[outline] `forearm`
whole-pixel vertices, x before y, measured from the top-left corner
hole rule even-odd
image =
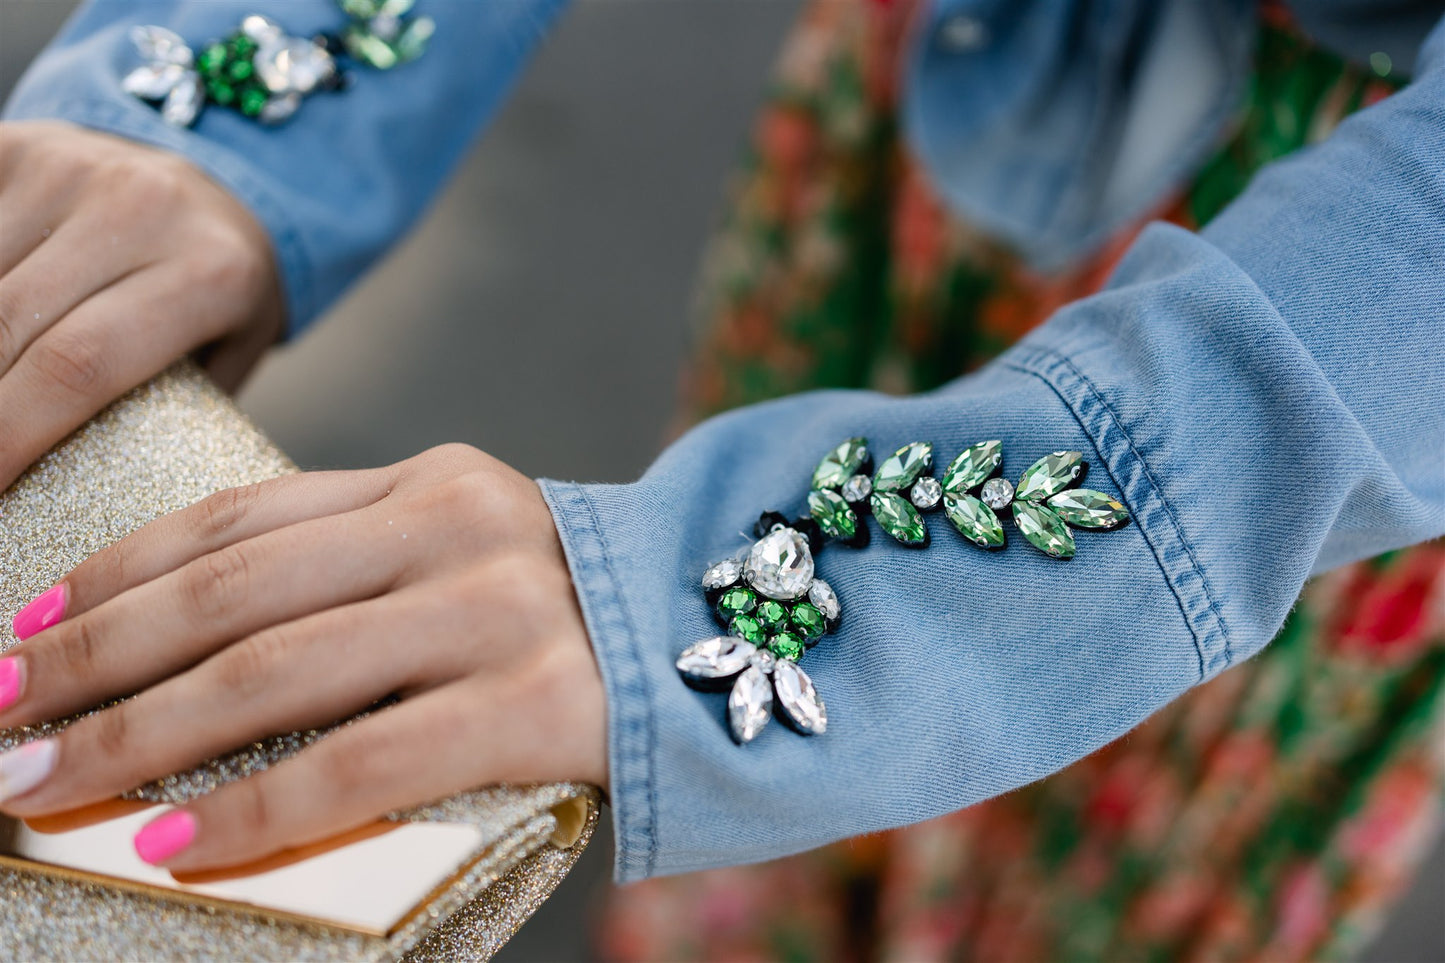
[[[608,690],[610,754],[621,880],[767,858],[955,810],[1049,774],[1123,733],[1189,687],[1256,653],[1275,636],[1310,573],[1445,533],[1445,429],[1437,400],[1445,393],[1445,230],[1445,84],[1438,29],[1416,84],[1344,125],[1327,143],[1274,167],[1202,235],[1162,225],[1146,230],[1104,293],[1069,306],[987,368],[931,394],[902,399],[857,392],[811,393],[710,420],[677,443],[633,486],[546,484]],[[724,699],[686,689],[672,663],[684,646],[718,633],[698,581],[705,567],[747,545],[738,532],[767,508],[799,514],[813,464],[841,438],[865,434],[881,455],[910,440],[933,440],[941,462],[983,439],[1003,439],[1006,478],[1051,450],[1077,449],[1093,467],[1087,485],[1119,496],[1134,524],[1106,536],[1080,535],[1078,557],[1064,565],[1017,544],[986,554],[931,515],[932,546],[919,553],[877,537],[866,551],[828,548],[817,564],[843,600],[844,624],[807,653],[803,663],[828,704],[828,733],[806,740],[775,727],[744,747],[732,745],[722,721]]]

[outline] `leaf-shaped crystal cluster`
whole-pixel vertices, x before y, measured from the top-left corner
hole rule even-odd
[[[422,54],[435,31],[435,23],[431,18],[408,16],[416,0],[339,0],[341,8],[353,20],[342,32],[342,41],[348,53],[356,59],[374,68],[386,70],[415,59]]]
[[[928,442],[912,442],[899,448],[870,474],[871,456],[865,438],[850,438],[828,453],[815,470],[807,501],[810,515],[825,535],[855,547],[867,545],[869,534],[862,517],[871,513],[885,533],[907,547],[927,547],[929,534],[921,513],[940,507],[943,492],[940,482],[931,476],[933,445]]]
[[[1070,528],[1105,530],[1119,527],[1129,520],[1128,510],[1114,497],[1095,490],[1070,488],[1082,481],[1087,468],[1080,452],[1060,450],[1041,457],[1022,473],[1016,486],[998,474],[1002,465],[1002,442],[994,440],[977,443],[961,452],[945,472],[942,488],[945,514],[963,536],[983,549],[1000,549],[1007,543],[998,513],[1008,508],[1018,530],[1030,545],[1053,559],[1072,558],[1077,550]]]
[[[698,689],[728,689],[727,717],[732,738],[741,745],[754,740],[775,714],[801,734],[824,733],[827,723],[825,705],[798,660],[841,622],[841,607],[832,586],[817,577],[813,554],[830,538],[858,547],[866,544],[869,530],[864,517],[871,512],[884,532],[904,546],[927,547],[930,535],[923,514],[939,507],[964,538],[985,549],[1001,549],[1007,543],[1000,514],[1006,511],[1028,544],[1052,558],[1069,559],[1076,550],[1071,528],[1105,530],[1125,524],[1130,515],[1118,500],[1102,492],[1076,488],[1087,469],[1079,451],[1055,451],[1037,460],[1023,472],[1016,487],[1002,476],[1002,442],[992,439],[965,448],[948,466],[941,480],[932,477],[934,445],[915,441],[898,448],[874,470],[866,438],[849,438],[826,454],[813,473],[807,516],[790,522],[778,513],[764,513],[755,527],[756,540],[746,552],[709,566],[701,582],[714,615],[727,634],[695,642],[675,662],[684,680]]]

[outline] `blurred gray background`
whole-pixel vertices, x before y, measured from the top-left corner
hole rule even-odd
[[[389,463],[444,441],[471,442],[533,476],[619,481],[634,478],[656,454],[671,414],[679,362],[688,344],[690,295],[701,247],[719,210],[721,188],[765,85],[771,60],[801,0],[579,0],[547,42],[501,115],[418,231],[300,343],[278,352],[244,391],[241,402],[268,434],[306,467],[359,467]],[[503,953],[505,961],[586,959],[586,907],[610,874],[610,833],[603,831],[571,878]],[[1440,847],[1398,913],[1365,955],[1384,963],[1445,960],[1445,847]],[[74,0],[0,0],[0,97],[71,10]]]

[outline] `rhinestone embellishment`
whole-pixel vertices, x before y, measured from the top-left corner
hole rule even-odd
[[[993,439],[969,446],[950,462],[941,479],[933,477],[933,444],[915,441],[899,447],[873,473],[867,439],[849,438],[827,453],[814,470],[803,516],[792,521],[774,511],[762,514],[754,528],[755,540],[746,553],[713,563],[702,573],[702,586],[724,634],[697,642],[682,651],[675,664],[684,681],[698,689],[728,689],[726,716],[731,737],[741,746],[761,736],[773,716],[805,736],[825,733],[828,711],[809,674],[799,665],[809,651],[839,629],[842,611],[837,594],[827,581],[816,577],[815,555],[830,539],[859,549],[869,542],[871,512],[878,528],[899,546],[922,549],[931,543],[926,513],[940,509],[951,525],[974,546],[992,551],[1006,548],[1003,519],[1010,520],[1028,545],[1054,560],[1072,558],[1077,549],[1070,527],[1094,531],[1114,529],[1128,522],[1129,513],[1120,500],[1103,492],[1071,487],[1081,481],[1088,467],[1079,451],[1060,450],[1038,459],[1022,473],[1016,486],[1000,474],[1003,464],[1002,442]]]

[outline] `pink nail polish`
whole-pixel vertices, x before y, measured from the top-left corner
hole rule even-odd
[[[174,810],[153,821],[140,830],[134,838],[134,845],[137,853],[146,863],[157,866],[163,864],[190,846],[196,836],[197,824],[195,817],[188,812]]]
[[[0,658],[0,711],[4,711],[18,701],[22,692],[24,680],[24,672],[23,663],[20,657]]]
[[[15,617],[13,623],[13,629],[17,639],[24,640],[54,625],[64,618],[68,600],[68,586],[63,582],[54,586],[39,596],[22,609]]]

